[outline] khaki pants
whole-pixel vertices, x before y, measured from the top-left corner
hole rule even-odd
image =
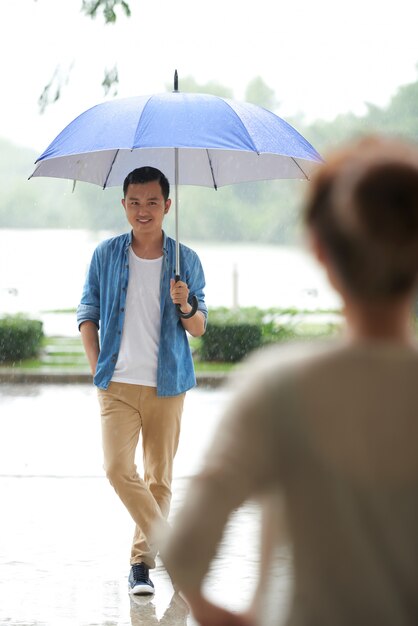
[[[158,398],[154,387],[115,382],[111,382],[107,390],[97,390],[101,409],[102,437],[104,456],[104,467],[107,477],[132,517],[136,525],[131,554],[131,564],[143,562],[150,568],[155,568],[155,559],[158,549],[152,537],[155,524],[167,519],[170,507],[173,461],[178,447],[181,419],[185,394],[171,397]],[[135,455],[140,433],[142,434],[144,475],[143,479],[138,475],[135,463]]]

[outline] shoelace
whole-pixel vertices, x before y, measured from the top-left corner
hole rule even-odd
[[[140,564],[134,564],[132,567],[134,580],[140,582],[148,582],[149,574],[148,575],[149,570],[147,566],[143,563],[138,563]]]

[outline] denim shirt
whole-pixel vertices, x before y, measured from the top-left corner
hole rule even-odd
[[[94,322],[100,331],[100,350],[94,382],[97,387],[107,389],[113,375],[119,352],[124,321],[129,272],[128,254],[132,239],[132,232],[111,238],[99,244],[94,252],[87,275],[80,303],[77,309],[77,319],[78,325],[87,320]],[[193,387],[196,383],[192,357],[187,335],[170,296],[170,278],[175,278],[175,241],[163,232],[163,263],[160,282],[160,314],[161,328],[158,354],[157,377],[157,395],[162,397],[178,395]],[[207,320],[207,309],[204,299],[205,278],[198,254],[180,243],[180,266],[181,278],[188,286],[191,296],[195,295],[198,300],[198,310],[202,312]]]

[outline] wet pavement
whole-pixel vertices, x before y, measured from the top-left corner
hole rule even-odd
[[[159,561],[152,575],[157,592],[153,598],[131,598],[126,590],[133,522],[108,483],[102,469],[100,426],[95,389],[85,385],[15,385],[2,385],[0,392],[0,483],[2,512],[0,518],[0,626],[150,626],[161,624],[168,626],[195,626],[181,597],[175,594],[165,569]],[[232,609],[244,609],[253,591],[257,574],[259,510],[254,504],[248,504],[232,515],[206,583],[207,594]],[[199,467],[228,396],[227,390],[194,389],[186,397],[181,439],[174,470],[172,515],[182,503],[189,478]],[[287,588],[289,579],[288,563],[285,558],[277,575],[281,599]]]

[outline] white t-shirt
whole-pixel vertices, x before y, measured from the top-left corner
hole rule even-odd
[[[157,387],[157,373],[158,351],[160,332],[160,281],[163,257],[156,259],[144,259],[137,257],[130,247],[129,254],[129,276],[125,312],[125,316],[120,349],[112,381]]]

